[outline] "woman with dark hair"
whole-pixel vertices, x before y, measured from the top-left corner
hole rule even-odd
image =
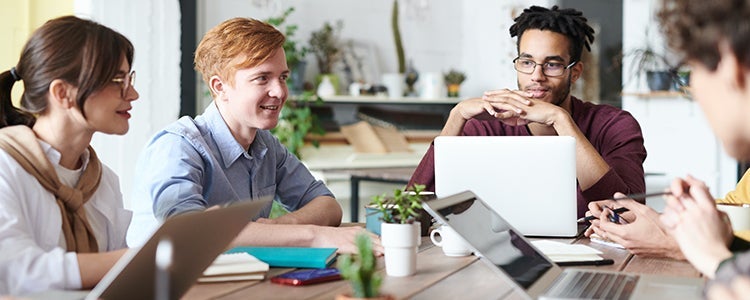
[[[135,73],[131,69],[134,52],[132,44],[122,35],[100,24],[70,16],[50,20],[35,31],[25,46],[17,66],[0,74],[0,196],[0,294],[20,295],[52,289],[77,289],[93,287],[124,253],[126,232],[132,214],[124,208],[117,175],[100,161],[90,144],[94,132],[123,135],[128,131],[131,105],[139,96],[133,85]],[[23,83],[24,89],[19,108],[14,106],[10,91],[18,81]]]

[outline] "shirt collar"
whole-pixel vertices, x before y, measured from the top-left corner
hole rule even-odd
[[[243,155],[249,159],[256,158],[260,159],[264,157],[267,151],[267,147],[260,137],[261,130],[259,130],[254,141],[250,146],[250,150],[246,152],[244,148],[237,141],[232,134],[214,102],[212,102],[206,109],[202,115],[206,119],[206,124],[214,140],[222,158],[224,166],[228,167],[236,161],[239,157]]]
[[[39,143],[45,154],[52,164],[59,165],[61,157],[61,153],[55,149],[49,144],[42,140],[38,139]],[[89,162],[90,154],[87,147],[82,154],[80,158],[82,163],[80,170],[85,170]]]

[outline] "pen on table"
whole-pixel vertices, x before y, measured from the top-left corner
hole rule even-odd
[[[608,199],[602,199],[605,200],[611,200],[618,201],[616,200],[635,199],[643,199],[651,197],[660,196],[671,195],[672,193],[668,191],[663,192],[649,193],[633,194],[627,195],[620,197],[616,197]],[[599,218],[596,216],[590,216],[585,217],[577,219],[577,222],[581,222],[593,220]],[[615,213],[619,214],[628,211],[628,208],[622,207],[612,210]]]

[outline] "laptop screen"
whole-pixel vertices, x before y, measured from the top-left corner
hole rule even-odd
[[[526,136],[522,137],[504,136],[439,136],[434,140],[435,190],[437,197],[445,197],[459,192],[470,190],[500,214],[522,234],[526,236],[548,236],[573,237],[578,233],[576,219],[578,219],[577,205],[575,139],[568,136]],[[538,217],[534,219],[526,218],[531,215]],[[539,218],[546,222],[538,222]],[[539,188],[542,182],[544,188]]]
[[[549,270],[554,265],[534,248],[502,218],[485,203],[477,198],[471,198],[437,210],[440,216],[476,250],[477,254],[485,257],[498,267],[505,271],[517,284],[527,289]],[[427,202],[428,211],[432,211]]]

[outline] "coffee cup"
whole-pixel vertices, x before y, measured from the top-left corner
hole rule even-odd
[[[443,253],[447,256],[466,256],[471,254],[472,252],[467,246],[461,237],[450,226],[443,225],[433,230],[430,234],[430,238],[433,244],[442,248]]]
[[[717,209],[726,212],[732,224],[732,228],[734,232],[741,231],[745,231],[750,230],[750,204],[736,203],[717,203]]]

